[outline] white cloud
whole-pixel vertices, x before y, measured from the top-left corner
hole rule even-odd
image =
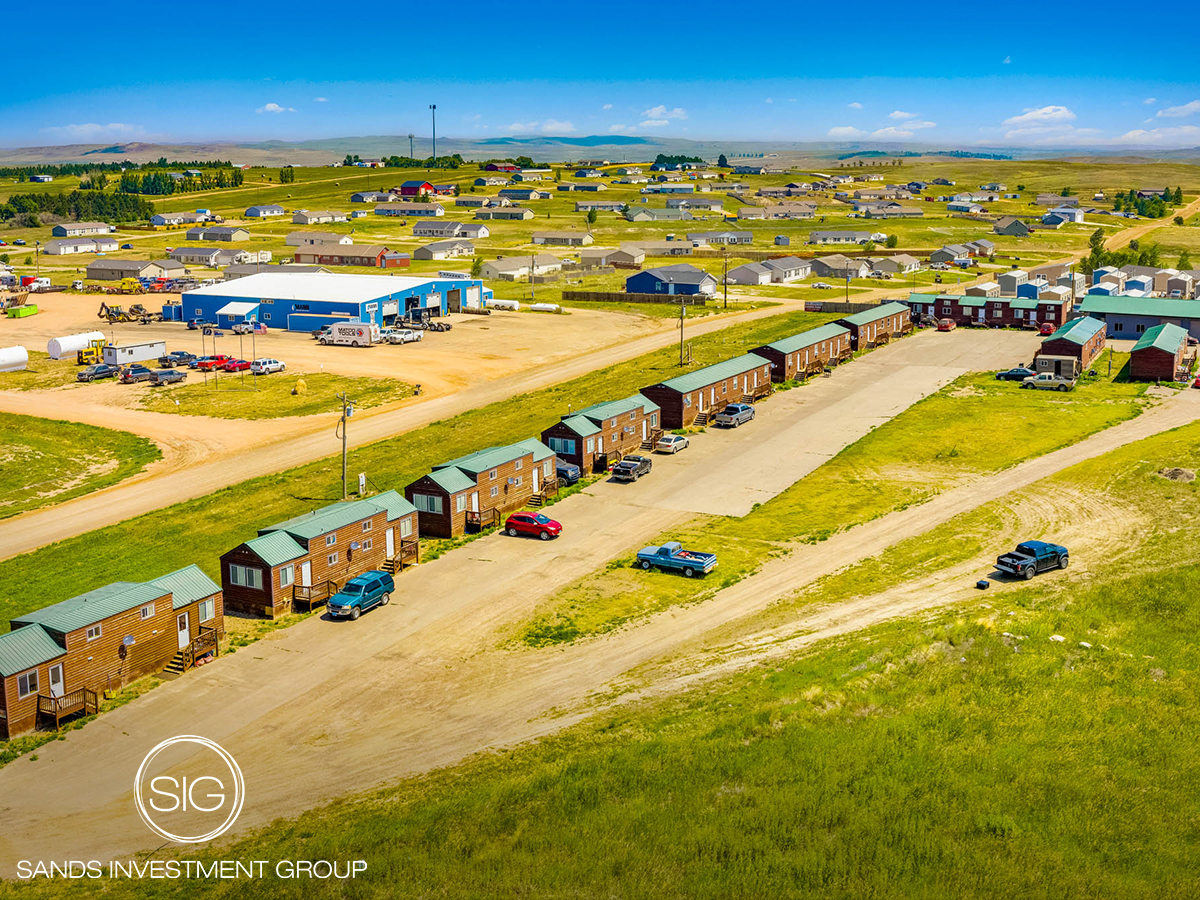
[[[541,131],[546,134],[568,134],[573,132],[577,129],[570,121],[566,121],[553,119],[546,119],[541,126]]]
[[[647,119],[639,123],[639,127],[662,127],[670,124],[668,120],[664,119]]]
[[[613,105],[612,103],[607,103],[602,106],[602,109],[606,111],[612,109]]]
[[[276,114],[286,112],[295,112],[295,109],[288,107],[284,107],[274,102],[270,102],[256,109],[256,114],[269,113]]]
[[[908,121],[899,126],[888,126],[875,130],[872,134],[873,137],[889,138],[890,137],[911,137],[914,131],[936,127],[936,122],[922,120],[924,121]]]
[[[328,98],[321,96],[313,98],[314,102],[323,103],[328,102]]]
[[[852,102],[847,105],[849,109],[853,109],[860,110],[864,108],[862,103],[858,102]]]
[[[1115,139],[1113,143],[1154,144],[1176,144],[1183,146],[1192,144],[1200,139],[1200,126],[1190,125],[1185,125],[1150,129],[1137,129],[1130,131]]]
[[[1189,116],[1200,112],[1200,100],[1194,100],[1190,102],[1179,106],[1165,108],[1158,110],[1156,117],[1180,118]]]
[[[1039,125],[1072,121],[1077,117],[1070,109],[1064,106],[1051,105],[1043,107],[1026,109],[1022,114],[1005,119],[1003,125],[1010,127],[1018,127],[1028,125]]]
[[[43,132],[50,136],[75,142],[88,142],[122,140],[130,140],[147,136],[145,129],[140,125],[121,123],[100,124],[96,123],[85,123],[43,128]]]
[[[893,120],[903,120],[912,119],[917,117],[916,113],[907,112],[897,109],[890,113],[888,117]]]
[[[853,138],[865,136],[868,133],[852,126],[837,126],[832,128],[827,132],[827,136],[833,138]]]
[[[788,98],[788,103],[793,103],[797,102],[797,98]]]
[[[1006,65],[1011,64],[1011,56],[1006,56],[1002,62],[1001,63]]]
[[[631,127],[625,124],[612,124],[607,129],[609,133],[620,134],[629,133],[633,130]]]
[[[687,119],[687,111],[680,107],[668,108],[663,105],[659,105],[643,111],[641,115],[643,118],[651,120],[660,120]]]
[[[1146,105],[1152,105],[1156,103],[1157,99],[1153,97],[1148,97],[1141,102]]]
[[[774,103],[774,99],[770,97],[767,97],[764,102],[767,104],[772,104]]]
[[[503,130],[514,133],[527,133],[536,131],[539,124],[537,121],[527,123],[513,122]]]

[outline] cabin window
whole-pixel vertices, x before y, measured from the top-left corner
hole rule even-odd
[[[498,469],[493,469],[489,471],[489,480],[496,480],[498,473]]]
[[[368,538],[364,540],[361,544],[361,550],[365,551],[373,549],[373,539]]]
[[[998,308],[992,310],[992,318],[1002,318],[1002,310]]]
[[[262,574],[260,570],[255,568],[237,565],[230,565],[229,570],[231,583],[235,585],[248,587],[257,590],[262,590]]]
[[[572,455],[575,453],[576,441],[572,439],[558,438],[550,438],[548,443],[551,450],[560,455]]]
[[[279,571],[280,587],[286,587],[290,585],[294,582],[294,565],[288,565],[283,567]]]
[[[198,608],[199,622],[203,623],[212,620],[215,616],[215,600],[212,598],[200,601]]]
[[[523,459],[516,459],[514,466],[514,470],[518,471],[522,469],[523,465]]]
[[[465,511],[467,504],[467,494],[461,494],[456,497],[456,511],[461,513]]]
[[[413,495],[413,502],[417,509],[421,511],[442,515],[443,509],[442,497],[438,496],[422,494],[417,493]]]
[[[102,635],[102,624],[95,624],[87,629],[86,638],[89,642],[96,639]]]
[[[629,415],[629,420],[631,421],[635,421],[636,417],[636,411],[631,411]]]
[[[18,690],[19,698],[23,699],[38,692],[38,671],[35,669],[28,672],[18,675]]]
[[[594,452],[595,448],[595,441],[593,438],[589,438],[586,443],[586,452],[590,454]]]
[[[726,395],[727,391],[727,382],[723,382],[722,385],[722,390],[721,392],[723,396]]]
[[[336,531],[335,533],[331,533],[325,536],[325,542],[327,547],[335,545],[337,540]]]
[[[155,605],[152,603],[141,606],[140,613],[140,618],[143,620],[148,619],[153,617],[155,613]]]
[[[546,460],[543,465],[543,473],[546,478],[551,477],[552,471],[552,460]]]
[[[515,476],[512,480],[513,486],[518,487],[523,484],[523,476]]]
[[[656,427],[658,422],[658,413],[652,413],[650,417],[650,423],[651,427]]]
[[[952,311],[950,306],[944,306],[941,313],[945,316],[950,316]]]
[[[490,492],[490,497],[494,498],[498,496],[499,492],[499,486],[492,486]]]
[[[335,566],[338,562],[339,558],[339,553],[335,551],[327,556],[327,566],[331,567]]]
[[[372,520],[367,520],[363,521],[362,526],[362,532],[367,532],[371,530],[373,526]]]

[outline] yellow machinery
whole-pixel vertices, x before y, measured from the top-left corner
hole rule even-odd
[[[105,339],[94,339],[89,342],[88,347],[77,351],[77,365],[88,365],[97,364],[103,361],[102,353],[106,343]]]

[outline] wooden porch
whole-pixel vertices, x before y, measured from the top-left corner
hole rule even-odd
[[[304,611],[310,611],[317,606],[327,602],[330,597],[338,591],[339,587],[337,583],[331,580],[327,580],[313,585],[306,586],[297,584],[293,585],[292,601],[293,611],[301,611],[302,606]]]
[[[557,478],[544,480],[542,489],[532,495],[527,505],[535,508],[543,506],[551,497],[556,496],[560,489],[560,485]]]
[[[502,515],[499,508],[490,508],[490,509],[475,511],[468,510],[465,514],[465,527],[472,528],[481,531],[487,528],[496,526],[500,524]]]
[[[98,713],[98,696],[96,692],[85,688],[79,688],[56,697],[39,694],[37,700],[37,726],[44,721],[53,723],[56,731],[60,730],[62,721],[74,715],[92,715]]]
[[[742,397],[741,402],[746,403],[753,403],[769,396],[773,393],[774,387],[774,383],[770,380],[750,388]]]
[[[190,642],[187,647],[181,648],[163,670],[165,675],[172,676],[179,676],[196,665],[198,661],[210,653],[215,657],[219,654],[219,641],[223,632],[219,629],[200,624],[197,637]]]
[[[641,442],[640,449],[644,451],[653,450],[658,441],[664,435],[664,430],[660,428],[654,428],[649,431],[648,436]]]
[[[405,539],[401,538],[397,553],[385,560],[383,566],[384,570],[394,575],[409,567],[419,563],[419,542],[416,538]]]

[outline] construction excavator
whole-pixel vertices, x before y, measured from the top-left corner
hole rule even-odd
[[[134,321],[134,317],[124,310],[123,306],[113,305],[112,306],[102,301],[98,313],[98,317],[105,320],[110,323],[127,322]]]
[[[143,325],[163,321],[163,317],[161,312],[152,312],[146,309],[143,304],[138,303],[131,305],[128,313],[130,317]]]

